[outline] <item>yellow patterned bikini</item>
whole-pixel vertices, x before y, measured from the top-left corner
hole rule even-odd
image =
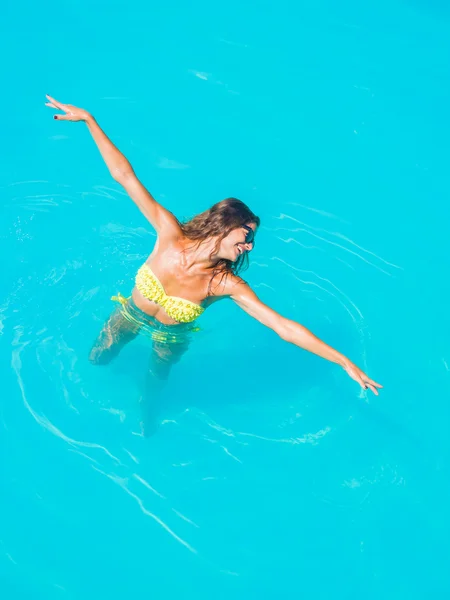
[[[138,270],[135,281],[136,286],[140,293],[147,299],[163,307],[168,316],[180,323],[188,323],[192,322],[196,319],[204,312],[204,308],[197,304],[182,298],[174,296],[168,296],[165,292],[164,288],[159,280],[146,263]]]

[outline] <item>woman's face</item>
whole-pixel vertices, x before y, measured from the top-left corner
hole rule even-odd
[[[253,223],[249,223],[241,227],[232,230],[221,242],[218,254],[218,258],[229,260],[234,263],[238,258],[241,255],[252,250],[254,245],[254,238],[256,231],[256,225]]]

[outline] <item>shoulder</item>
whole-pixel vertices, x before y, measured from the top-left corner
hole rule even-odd
[[[247,283],[240,277],[229,271],[224,271],[214,275],[211,281],[210,290],[211,295],[218,298],[229,297],[233,297],[250,289]]]
[[[158,238],[163,241],[167,241],[169,243],[179,244],[183,243],[184,237],[181,225],[176,217],[171,213],[164,208],[160,218],[160,226],[158,232]]]
[[[158,250],[163,252],[168,251],[173,251],[177,254],[181,254],[185,250],[186,244],[186,240],[180,228],[178,228],[174,225],[173,227],[169,226],[162,231],[158,232],[157,238],[155,246]]]

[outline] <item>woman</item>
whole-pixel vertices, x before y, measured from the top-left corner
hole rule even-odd
[[[223,200],[184,224],[157,202],[137,178],[129,162],[107,137],[91,114],[79,108],[61,103],[47,95],[47,106],[61,110],[64,114],[54,115],[54,119],[64,121],[84,121],[97,145],[112,176],[126,191],[157,232],[157,241],[152,253],[137,273],[135,286],[130,299],[118,297],[121,305],[110,318],[91,352],[90,359],[97,364],[106,364],[119,352],[122,347],[144,329],[150,330],[155,350],[153,364],[149,370],[151,391],[153,396],[156,382],[162,383],[167,377],[171,367],[186,349],[195,320],[213,303],[224,298],[230,298],[250,315],[277,333],[281,338],[334,363],[338,364],[364,389],[370,388],[374,394],[381,385],[371,379],[346,357],[319,339],[303,326],[285,318],[260,301],[254,292],[239,276],[239,272],[248,262],[248,253],[253,249],[255,236],[260,221],[245,204],[234,198]]]

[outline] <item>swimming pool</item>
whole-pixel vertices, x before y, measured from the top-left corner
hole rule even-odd
[[[157,598],[277,598],[285,593],[298,598],[443,598],[448,595],[449,409],[448,227],[449,49],[450,12],[442,3],[417,0],[361,6],[356,2],[272,3],[230,2],[221,8],[206,2],[151,4],[142,2],[61,4],[51,1],[42,6],[7,6],[0,34],[5,87],[2,99],[2,274],[0,356],[2,364],[0,582],[4,598],[121,598],[136,595]],[[135,340],[111,366],[96,369],[86,361],[89,347],[112,308],[110,295],[129,292],[135,270],[152,247],[153,231],[109,175],[83,126],[54,122],[44,104],[46,93],[89,109],[128,158],[151,191],[180,217],[190,215],[229,195],[240,197],[263,219],[247,278],[267,304],[307,326],[348,355],[386,387],[378,398],[366,395],[337,368],[291,347],[228,303],[214,307],[201,318],[202,332],[170,380],[158,430],[148,441],[139,435],[139,397],[148,350],[144,340]]]

